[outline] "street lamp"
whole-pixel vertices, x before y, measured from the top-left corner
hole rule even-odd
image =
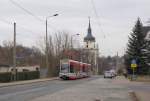
[[[48,29],[47,31],[48,27],[47,29],[48,25],[47,22],[48,18],[54,17],[59,15],[60,14],[55,14],[51,16],[47,16],[46,19],[46,68],[50,67],[49,66],[48,61],[48,34],[47,36]]]
[[[75,36],[79,36],[80,34],[78,32],[77,34],[71,35],[71,48],[73,48],[73,37]]]
[[[81,34],[76,33],[78,34],[75,34],[71,35],[71,51],[73,51],[73,37],[75,36],[79,36]],[[72,52],[71,54],[71,60],[72,58]]]

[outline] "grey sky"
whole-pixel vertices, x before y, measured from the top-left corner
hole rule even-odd
[[[91,16],[91,21],[93,34],[96,38],[96,41],[99,45],[100,51],[100,55],[115,55],[118,51],[121,56],[124,52],[128,38],[128,36],[132,29],[138,16],[140,17],[145,25],[147,20],[149,19],[150,11],[150,0],[93,0],[99,16],[99,22],[101,23],[101,27],[97,24],[97,19],[94,12],[91,0],[14,0],[22,6],[27,9],[34,14],[44,20],[46,16],[51,15],[55,13],[60,13],[60,16],[48,19],[48,23],[53,27],[48,29],[50,34],[57,30],[67,30],[72,34],[81,33],[80,40],[86,35],[88,24],[88,16]],[[37,45],[36,42],[40,39],[44,37],[45,33],[45,27],[44,22],[39,21],[22,10],[15,6],[8,0],[0,0],[0,20],[5,20],[11,24],[6,24],[0,21],[0,44],[5,40],[13,40],[13,22],[16,21],[17,25],[17,42],[26,45],[26,46]]]

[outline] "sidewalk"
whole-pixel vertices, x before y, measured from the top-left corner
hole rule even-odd
[[[59,78],[57,77],[53,77],[51,78],[47,78],[39,79],[29,80],[19,81],[6,83],[0,83],[0,88],[5,87],[11,86],[20,85],[29,84],[39,82],[44,82],[52,80],[57,80]]]
[[[135,86],[139,85],[144,87],[145,82],[144,82],[130,81],[124,77],[123,76],[119,76],[115,78],[112,82],[118,84],[123,84],[127,86],[131,86],[129,85]],[[137,101],[150,101],[150,91],[142,91],[139,89],[138,88],[135,92],[133,89],[133,91],[135,94],[137,98]]]

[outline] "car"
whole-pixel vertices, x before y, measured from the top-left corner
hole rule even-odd
[[[113,78],[113,73],[109,71],[105,71],[104,74],[104,78]]]
[[[113,77],[117,77],[115,76],[117,75],[115,70],[113,69],[111,69],[110,72],[111,72]]]

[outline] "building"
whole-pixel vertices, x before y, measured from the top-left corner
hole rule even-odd
[[[97,64],[99,54],[97,53],[99,52],[98,45],[96,45],[96,40],[94,36],[93,37],[92,32],[90,19],[89,17],[89,24],[87,32],[87,34],[84,38],[84,45],[83,52],[84,58],[83,56],[84,62],[90,63],[92,66],[92,70],[94,74],[97,74],[98,72],[98,62]]]
[[[145,38],[145,39],[150,41],[150,26],[143,26],[143,31]]]
[[[35,71],[39,70],[40,72],[40,66],[36,65],[34,66],[28,66],[16,67],[17,72],[31,71]],[[11,72],[13,71],[13,67],[8,65],[1,65],[0,63],[0,73]]]

